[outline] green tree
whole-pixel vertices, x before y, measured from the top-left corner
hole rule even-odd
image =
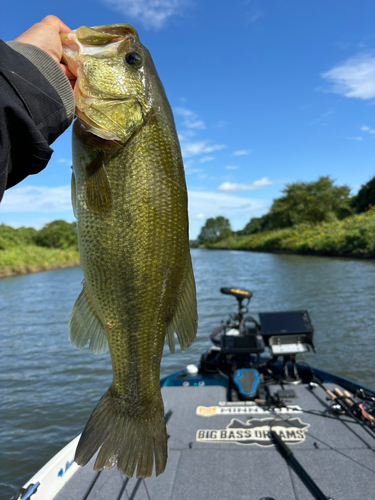
[[[351,201],[351,205],[357,213],[363,212],[369,210],[375,203],[375,176],[371,179],[365,184],[361,186],[361,188],[357,194],[353,197]]]
[[[73,248],[78,248],[77,239],[77,233],[76,222],[71,223],[61,220],[57,220],[45,225],[35,236],[35,243],[40,246],[52,248],[60,248],[62,249]]]
[[[317,181],[309,182],[300,182],[287,184],[285,189],[283,190],[284,196],[275,200],[270,209],[270,213],[274,227],[287,227],[302,223],[307,223],[316,224],[325,221],[329,222],[337,219],[341,219],[351,214],[350,203],[350,189],[347,185],[339,186],[335,186],[333,180],[328,176],[321,176]]]
[[[231,228],[229,220],[221,216],[215,218],[211,218],[207,219],[205,224],[202,228],[198,238],[199,243],[212,243],[228,237],[232,234]]]
[[[17,229],[11,227],[3,224],[0,224],[0,249],[2,250],[7,249],[14,246],[26,245],[30,245],[35,244],[35,238],[37,231],[33,228],[29,228],[21,227]]]

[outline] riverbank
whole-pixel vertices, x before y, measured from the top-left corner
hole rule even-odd
[[[327,222],[314,226],[303,224],[277,230],[261,232],[250,235],[241,236],[233,235],[225,239],[212,243],[207,243],[199,248],[255,251],[281,253],[349,257],[375,259],[375,208],[373,207],[370,211],[346,218],[340,221]]]
[[[78,250],[72,249],[65,249],[47,248],[34,245],[24,245],[26,246],[12,247],[8,249],[0,250],[0,278],[38,272],[61,268],[79,266],[79,257]]]

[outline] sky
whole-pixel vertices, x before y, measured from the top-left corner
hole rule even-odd
[[[10,41],[49,13],[58,16],[71,28],[119,23],[131,23],[139,33],[141,41],[150,51],[172,107],[182,150],[189,196],[190,238],[195,240],[208,217],[222,216],[229,219],[233,230],[242,229],[250,219],[266,214],[274,199],[280,196],[286,184],[299,181],[309,182],[328,174],[338,185],[347,184],[354,193],[375,174],[375,2],[371,0],[146,0],[70,0],[45,1],[14,0],[2,3],[0,19],[0,39]],[[70,202],[71,128],[52,144],[54,153],[46,169],[7,191],[0,205],[0,222],[16,227],[31,226],[38,228],[55,219],[74,220]]]

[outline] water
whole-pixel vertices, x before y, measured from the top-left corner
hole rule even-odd
[[[85,349],[81,352],[74,349],[68,341],[67,325],[73,304],[81,289],[82,274],[78,267],[9,278],[0,280],[0,470],[0,500],[6,500],[43,465],[66,444],[81,431],[95,405],[111,382],[111,374],[109,354],[94,356]],[[220,294],[219,288],[223,286],[241,286],[250,289],[254,294],[249,312],[308,309],[315,329],[314,340],[318,353],[308,355],[306,360],[315,366],[362,383],[375,390],[374,364],[375,344],[374,336],[375,314],[375,262],[334,258],[225,251],[192,250],[193,264],[196,278],[199,309],[199,328],[196,343],[183,353],[177,348],[174,356],[165,349],[161,368],[162,376],[180,369],[191,363],[198,363],[200,355],[210,344],[208,336],[237,305],[234,298]]]

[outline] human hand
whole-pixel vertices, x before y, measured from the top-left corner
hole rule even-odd
[[[76,77],[61,60],[62,58],[62,45],[60,37],[60,33],[67,33],[71,31],[60,19],[53,15],[49,15],[34,25],[15,39],[14,41],[30,44],[35,46],[41,49],[50,55],[60,66],[64,73],[68,78],[73,89],[76,81]]]

